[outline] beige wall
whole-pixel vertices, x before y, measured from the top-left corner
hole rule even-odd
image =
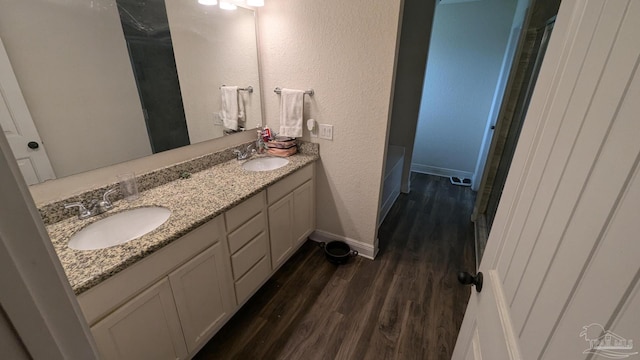
[[[223,125],[216,119],[221,106],[221,99],[219,87],[223,85],[246,87],[251,86],[255,89],[254,93],[240,92],[245,104],[247,128],[254,128],[258,124],[262,124],[257,52],[255,21],[253,10],[239,8],[235,11],[222,10],[215,6],[202,6],[195,1],[167,0],[166,5],[186,118],[191,144],[222,136]]]
[[[376,225],[393,75],[397,32],[401,0],[333,0],[317,1],[271,0],[259,12],[260,43],[265,97],[265,117],[267,124],[277,130],[279,111],[279,97],[271,91],[276,86],[301,89],[313,88],[317,94],[306,99],[305,120],[314,117],[319,123],[334,124],[334,141],[311,138],[312,142],[320,142],[321,161],[317,174],[317,228],[321,230],[370,244],[376,244]],[[310,139],[306,129],[303,138]]]
[[[83,0],[51,1],[39,0],[3,0],[0,4],[0,33],[27,104],[44,143],[57,176],[61,177],[151,154],[149,142],[116,6],[114,0],[87,1]]]

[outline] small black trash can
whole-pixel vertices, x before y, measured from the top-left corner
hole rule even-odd
[[[320,243],[320,247],[322,247],[329,262],[339,265],[341,264],[345,264],[350,257],[358,256],[358,252],[350,249],[349,245],[341,241],[332,241],[327,243]]]

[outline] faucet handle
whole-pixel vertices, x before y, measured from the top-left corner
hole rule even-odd
[[[75,207],[79,207],[79,213],[78,218],[81,219],[85,219],[91,216],[91,211],[86,208],[82,203],[83,202],[74,202],[76,203],[72,203],[64,204],[64,207],[67,209]]]
[[[113,205],[110,199],[109,200],[109,196],[117,191],[115,188],[114,188],[106,191],[103,195],[103,199],[101,204],[104,209],[106,210],[110,209]]]
[[[234,149],[233,152],[236,157],[237,160],[242,160],[246,158],[246,154],[240,150],[236,149]]]

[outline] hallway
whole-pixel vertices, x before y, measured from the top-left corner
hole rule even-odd
[[[469,221],[475,196],[470,188],[451,185],[448,178],[411,173],[411,194],[401,194],[379,230],[380,251],[375,261],[360,258],[352,259],[347,265],[337,266],[327,263],[318,245],[309,241],[274,275],[200,352],[194,359],[450,359],[471,289],[458,284],[456,275],[459,270],[474,271],[473,224]]]

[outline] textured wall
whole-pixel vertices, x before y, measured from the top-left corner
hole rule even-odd
[[[34,121],[44,142],[57,178],[152,154],[119,16],[113,0],[104,0],[89,2],[83,0],[55,1],[42,1],[2,0],[0,4],[0,32],[14,71]]]
[[[320,143],[321,161],[317,174],[317,228],[321,230],[370,244],[375,244],[377,215],[388,120],[400,6],[401,0],[327,0],[323,1],[269,0],[259,12],[260,52],[265,93],[265,117],[268,125],[277,130],[279,111],[279,97],[271,91],[276,86],[301,89],[314,88],[316,95],[305,100],[305,120],[312,117],[320,123],[334,124],[334,141],[312,138],[312,141]],[[303,138],[310,139],[305,129]]]
[[[499,75],[510,32],[517,0],[485,0],[484,1],[450,4],[439,4],[436,9],[428,61],[413,157],[413,164],[433,168],[473,173],[476,163]]]

